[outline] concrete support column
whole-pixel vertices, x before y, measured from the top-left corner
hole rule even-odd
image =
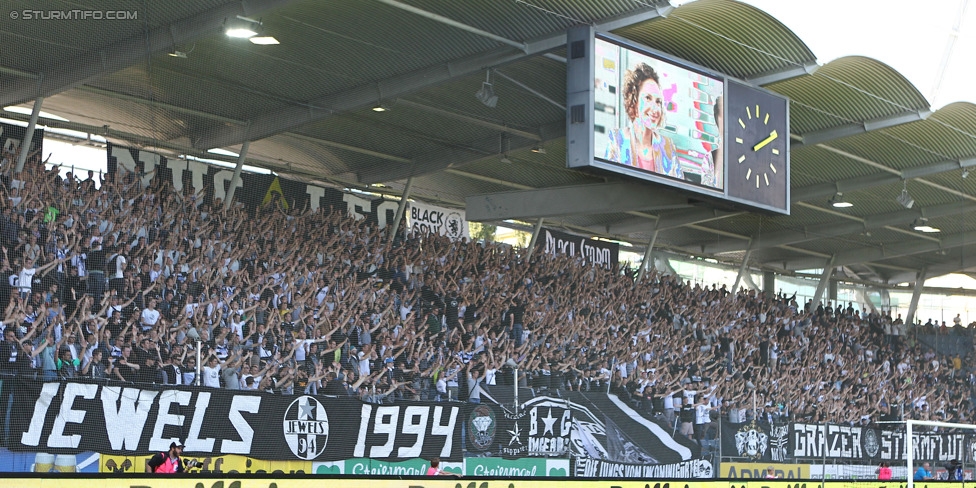
[[[773,296],[776,292],[776,288],[775,273],[772,271],[765,271],[763,274],[763,291],[766,296],[769,297]]]
[[[751,256],[751,244],[750,249],[746,251],[741,264],[735,281],[731,291],[734,293],[738,292],[740,282],[741,282],[745,273],[746,273],[748,262]]]
[[[915,325],[915,317],[918,305],[926,277],[927,273],[927,268],[924,268],[917,273],[912,296],[910,303],[909,308],[905,322],[910,325]]]
[[[543,225],[544,218],[539,218],[534,228],[528,247],[526,259],[528,260],[531,259],[535,246]]]
[[[392,231],[390,235],[390,242],[392,243],[395,239],[400,227],[402,219],[403,219],[414,179],[411,175],[407,180],[401,199],[398,205],[393,224]]]
[[[647,248],[644,254],[637,279],[638,283],[642,282],[645,275],[649,267],[653,267],[653,248],[656,242],[659,230],[655,229],[648,243]]]
[[[810,312],[814,311],[821,303],[834,269],[833,265],[835,257],[831,256],[825,264],[823,272],[812,302]]]
[[[224,209],[226,210],[230,209],[236,194],[237,187],[241,185],[241,171],[249,149],[249,141],[244,141],[241,148],[238,159],[231,182],[230,187],[224,202]]]
[[[39,115],[44,99],[43,97],[36,97],[31,115],[30,116],[24,139],[21,144],[14,172],[18,174],[22,172],[31,146]]]

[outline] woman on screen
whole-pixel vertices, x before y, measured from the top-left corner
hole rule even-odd
[[[623,101],[626,114],[631,123],[629,127],[611,130],[609,133],[610,141],[605,159],[676,178],[683,179],[683,173],[675,154],[675,146],[672,140],[660,132],[665,126],[665,114],[663,94],[658,76],[654,69],[645,63],[640,63],[625,73],[623,87]]]

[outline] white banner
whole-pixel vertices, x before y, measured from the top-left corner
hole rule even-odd
[[[469,231],[464,210],[458,210],[435,206],[419,202],[409,202],[409,231],[416,233],[429,233],[446,236],[452,240],[458,240],[462,238],[469,238]]]

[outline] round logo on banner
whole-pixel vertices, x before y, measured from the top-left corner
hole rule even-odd
[[[452,239],[457,239],[463,236],[463,220],[458,212],[450,212],[446,217],[444,224],[445,226],[444,232],[446,236]]]
[[[877,431],[874,429],[867,428],[862,431],[863,439],[863,448],[865,453],[870,458],[875,458],[878,454],[880,450],[880,442]]]
[[[469,417],[469,423],[467,431],[469,440],[473,446],[480,450],[484,450],[490,447],[494,439],[496,427],[496,420],[494,411],[488,405],[479,405],[473,409]]]
[[[313,460],[324,451],[328,440],[329,432],[329,423],[325,407],[312,396],[302,396],[292,402],[286,410],[283,421],[283,433],[287,444],[293,453],[299,458],[305,460]]]

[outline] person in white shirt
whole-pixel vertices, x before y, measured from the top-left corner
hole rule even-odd
[[[203,367],[202,376],[202,380],[203,386],[215,388],[220,388],[220,365],[216,356],[211,355],[206,366]]]
[[[37,270],[34,266],[34,262],[30,259],[25,259],[24,264],[21,270],[17,275],[17,281],[15,285],[20,293],[22,299],[26,299],[30,296],[33,284],[33,280]]]
[[[148,304],[147,308],[141,312],[141,317],[142,329],[145,331],[154,327],[157,323],[160,317],[160,312],[156,309],[157,301],[156,299],[151,299]]]

